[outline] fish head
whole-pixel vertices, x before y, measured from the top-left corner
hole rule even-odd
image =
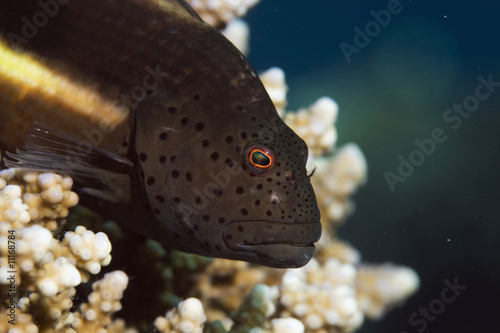
[[[321,233],[320,215],[314,192],[305,167],[308,154],[307,145],[280,118],[275,110],[266,113],[254,112],[249,108],[236,115],[213,110],[209,113],[196,110],[196,105],[189,105],[189,112],[183,113],[183,105],[175,106],[177,116],[165,121],[165,111],[174,108],[163,104],[152,105],[151,110],[158,110],[148,116],[143,132],[139,130],[137,140],[142,136],[149,138],[138,146],[139,160],[144,153],[154,157],[142,162],[144,183],[150,202],[159,222],[175,237],[167,242],[179,249],[204,255],[246,261],[279,268],[300,267],[306,264],[315,253],[314,243],[319,240]],[[148,183],[150,175],[155,175],[157,181],[153,184]],[[155,238],[162,238],[161,233],[156,233]]]

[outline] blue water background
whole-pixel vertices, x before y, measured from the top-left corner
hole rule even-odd
[[[355,197],[357,208],[355,213],[340,230],[340,236],[358,248],[367,262],[391,262],[412,267],[419,273],[422,282],[420,291],[401,308],[395,309],[380,322],[367,322],[359,332],[498,332],[497,321],[500,291],[499,247],[500,229],[500,86],[493,92],[455,129],[443,119],[445,112],[474,94],[481,76],[500,83],[500,3],[493,1],[401,1],[402,12],[391,16],[391,21],[347,62],[339,46],[343,42],[354,45],[355,27],[364,30],[366,24],[374,19],[370,12],[386,9],[390,1],[329,1],[263,0],[246,18],[251,27],[251,50],[249,58],[258,71],[277,65],[285,70],[289,87],[289,110],[307,106],[323,95],[331,96],[339,103],[340,111],[337,125],[340,145],[349,142],[356,142],[366,155],[369,168],[369,181]],[[402,182],[396,183],[392,192],[383,173],[397,173],[401,155],[406,160],[417,148],[415,141],[430,138],[434,129],[442,129],[447,138]],[[456,279],[469,288],[424,326],[409,323],[410,316],[440,297],[444,279]]]

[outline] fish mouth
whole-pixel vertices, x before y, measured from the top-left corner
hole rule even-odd
[[[295,268],[304,266],[312,257],[315,251],[314,242],[318,241],[321,235],[321,225],[319,221],[308,223],[286,223],[271,221],[235,221],[226,226],[222,231],[222,236],[227,248],[234,252],[236,256],[248,261],[267,266],[279,268]]]

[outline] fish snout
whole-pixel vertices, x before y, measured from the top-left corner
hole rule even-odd
[[[285,223],[270,221],[235,221],[226,226],[222,232],[223,239],[227,247],[236,254],[239,253],[246,258],[251,253],[255,255],[256,260],[249,260],[266,266],[282,268],[289,268],[300,267],[304,265],[310,260],[313,255],[315,250],[314,243],[319,240],[321,233],[321,225],[319,221],[310,223]]]

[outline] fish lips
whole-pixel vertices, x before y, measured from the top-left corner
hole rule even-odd
[[[234,252],[236,256],[248,261],[267,266],[279,268],[294,268],[301,267],[308,263],[315,251],[314,242],[318,241],[321,235],[321,224],[319,221],[310,223],[287,223],[271,221],[250,221],[235,221],[226,226],[222,231],[222,236],[227,248]]]

